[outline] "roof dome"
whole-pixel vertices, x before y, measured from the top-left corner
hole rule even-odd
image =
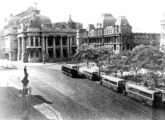
[[[25,21],[23,20],[27,21],[26,20],[35,22],[36,23],[41,22],[39,23],[46,24],[52,24],[50,19],[47,17],[40,14],[39,15],[39,10],[32,10],[34,11],[30,14],[21,18],[20,21]]]
[[[104,13],[104,15],[103,13],[98,21],[97,26],[97,27],[101,27],[106,28],[106,27],[115,25],[116,20],[113,16],[113,15],[108,13]]]
[[[130,25],[126,17],[125,16],[121,16],[117,18],[116,25],[120,25],[118,26],[125,25],[129,25],[130,27]]]

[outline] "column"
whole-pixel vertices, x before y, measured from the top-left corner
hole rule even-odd
[[[17,61],[21,60],[20,59],[20,53],[21,55],[20,49],[21,45],[20,47],[20,38],[16,38],[18,39],[18,48]]]
[[[29,46],[31,46],[31,37],[29,35],[28,40]]]
[[[72,56],[72,35],[70,38],[70,53]]]
[[[68,57],[72,56],[70,54],[70,48],[69,41],[70,43],[69,38],[69,36],[67,36],[67,51]]]
[[[25,62],[25,39],[26,38],[22,37],[22,57],[21,58],[22,62]]]
[[[46,37],[46,53],[48,56],[48,37]]]
[[[42,40],[42,62],[45,63],[45,37],[43,35]]]
[[[38,39],[38,46],[41,46],[41,41],[39,36]]]
[[[45,37],[42,37],[42,52],[45,52]]]
[[[56,58],[56,46],[55,39],[55,35],[53,38],[53,50],[54,58]]]
[[[61,58],[63,58],[63,48],[62,39],[62,35],[60,41],[60,46],[61,50],[60,48],[61,52]]]
[[[37,37],[33,36],[33,46],[36,46],[36,38]]]

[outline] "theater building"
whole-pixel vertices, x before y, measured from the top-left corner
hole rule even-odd
[[[32,62],[50,61],[52,62],[61,60],[68,59],[75,53],[77,48],[76,41],[76,30],[78,29],[82,29],[82,25],[83,24],[72,21],[71,17],[70,16],[68,22],[66,22],[52,23],[49,17],[40,14],[40,11],[35,8],[31,7],[26,10],[27,11],[21,12],[21,13],[14,16],[12,14],[8,20],[6,20],[6,24],[1,32],[0,41],[0,57],[2,58],[6,58],[13,61]]]
[[[79,48],[85,45],[90,46],[90,45],[94,47],[99,47],[103,46],[111,48],[115,53],[119,53],[120,51],[127,50],[132,50],[135,46],[140,45],[142,44],[147,45],[159,46],[160,42],[160,34],[154,33],[133,33],[132,31],[132,27],[125,16],[121,16],[116,19],[112,14],[104,13],[106,14],[102,14],[98,21],[96,25],[96,28],[93,24],[89,24],[88,28],[86,29],[82,29],[77,31],[77,40],[78,48]]]

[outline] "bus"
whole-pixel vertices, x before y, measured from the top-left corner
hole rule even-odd
[[[144,86],[139,85],[131,83],[127,83],[126,86],[126,92],[128,96],[137,100],[143,103],[153,107],[159,107],[161,105],[162,101],[162,92],[155,89],[150,89]]]
[[[102,75],[101,78],[100,84],[109,88],[111,88],[111,89],[120,93],[123,93],[125,89],[125,85],[126,81],[123,79],[118,78],[107,75]]]
[[[83,72],[84,76],[90,80],[94,81],[98,81],[99,79],[99,75],[98,71],[94,69],[90,69],[86,68],[87,69],[83,69]]]
[[[162,92],[162,102],[165,103],[165,90],[162,86],[162,89],[161,87],[159,88],[154,88],[157,90]]]
[[[79,66],[75,64],[65,64],[64,66],[63,64],[61,69],[63,73],[68,75],[72,77],[78,77],[78,72]]]

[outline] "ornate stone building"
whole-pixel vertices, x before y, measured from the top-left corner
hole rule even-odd
[[[160,22],[161,26],[161,33],[160,46],[162,51],[165,51],[165,15],[164,13],[163,17]]]
[[[76,51],[77,47],[76,42],[76,29],[78,29],[82,28],[82,24],[78,23],[72,21],[70,17],[68,22],[61,22],[53,24],[49,18],[40,14],[40,11],[32,7],[25,11],[20,13],[14,16],[10,16],[9,20],[7,20],[0,37],[0,57],[3,58],[8,58],[9,60],[18,61],[28,62],[45,61],[57,61],[63,59],[67,59],[71,57]]]
[[[77,41],[78,47],[82,47],[84,44],[88,46],[91,45],[95,47],[105,46],[113,49],[115,53],[119,53],[121,51],[126,50],[130,50],[134,47],[141,44],[148,45],[152,45],[156,46],[159,45],[160,41],[160,34],[152,33],[133,33],[132,31],[132,27],[125,16],[121,16],[116,19],[117,18],[114,18],[112,14],[109,14],[105,13],[107,14],[102,14],[99,20],[96,25],[96,29],[93,24],[90,24],[87,29],[82,29],[77,31]]]

